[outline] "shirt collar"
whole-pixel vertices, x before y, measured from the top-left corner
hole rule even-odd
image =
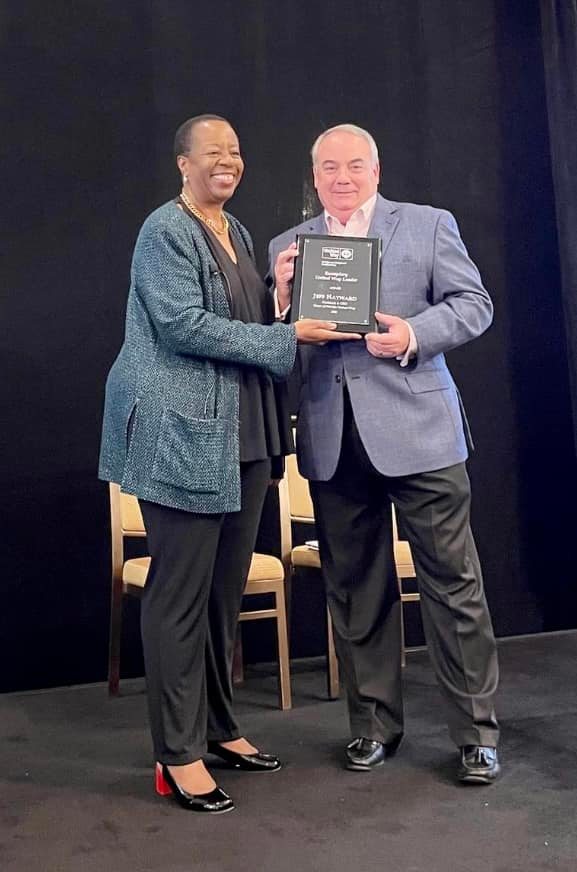
[[[362,204],[351,216],[346,223],[348,224],[350,221],[356,219],[370,222],[372,219],[376,205],[377,198],[378,194],[376,193]],[[337,222],[342,226],[346,226],[339,219],[332,215],[329,211],[325,209],[324,214],[325,221],[328,227],[330,222]]]

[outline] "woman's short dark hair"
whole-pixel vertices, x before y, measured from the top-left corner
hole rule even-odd
[[[202,114],[191,118],[185,121],[176,131],[174,143],[174,149],[175,157],[182,155],[186,155],[190,152],[192,135],[193,128],[205,121],[220,121],[230,125],[229,121],[223,117],[212,114]]]

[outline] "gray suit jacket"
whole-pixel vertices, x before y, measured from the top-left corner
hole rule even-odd
[[[153,212],[145,221],[135,246],[127,308],[125,341],[107,379],[99,476],[121,484],[123,490],[146,500],[192,512],[217,513],[240,510],[239,417],[239,365],[257,366],[282,379],[293,368],[297,340],[293,326],[248,324],[231,319],[223,277],[199,227],[171,201]],[[229,214],[230,223],[252,254],[252,243],[246,230]]]
[[[427,206],[390,202],[379,195],[368,235],[382,237],[382,260],[379,311],[404,318],[411,324],[418,342],[418,357],[405,369],[395,359],[378,359],[369,354],[363,340],[301,348],[301,383],[297,432],[297,450],[301,474],[312,480],[328,480],[336,470],[341,444],[343,416],[342,379],[346,379],[357,427],[368,455],[376,469],[387,476],[401,476],[443,468],[464,461],[468,456],[465,421],[458,393],[443,354],[482,334],[491,323],[493,308],[478,271],[461,240],[455,219],[449,212]],[[274,238],[269,247],[271,275],[278,253],[294,241],[297,233],[328,233],[323,214]]]

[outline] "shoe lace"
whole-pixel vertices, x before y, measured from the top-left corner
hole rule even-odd
[[[473,762],[480,765],[485,767],[490,766],[492,762],[491,757],[486,748],[482,747],[477,747],[474,754],[473,758]]]

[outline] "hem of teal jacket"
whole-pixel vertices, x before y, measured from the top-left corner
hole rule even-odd
[[[180,490],[178,496],[166,493],[163,487],[158,488],[140,484],[134,487],[124,486],[117,475],[112,475],[103,470],[98,473],[99,480],[120,485],[122,492],[130,494],[138,499],[158,504],[166,507],[198,514],[222,514],[240,511],[241,506],[240,493],[240,470],[239,474],[239,493],[237,498],[230,492],[226,495],[222,492],[208,494],[190,491]]]

